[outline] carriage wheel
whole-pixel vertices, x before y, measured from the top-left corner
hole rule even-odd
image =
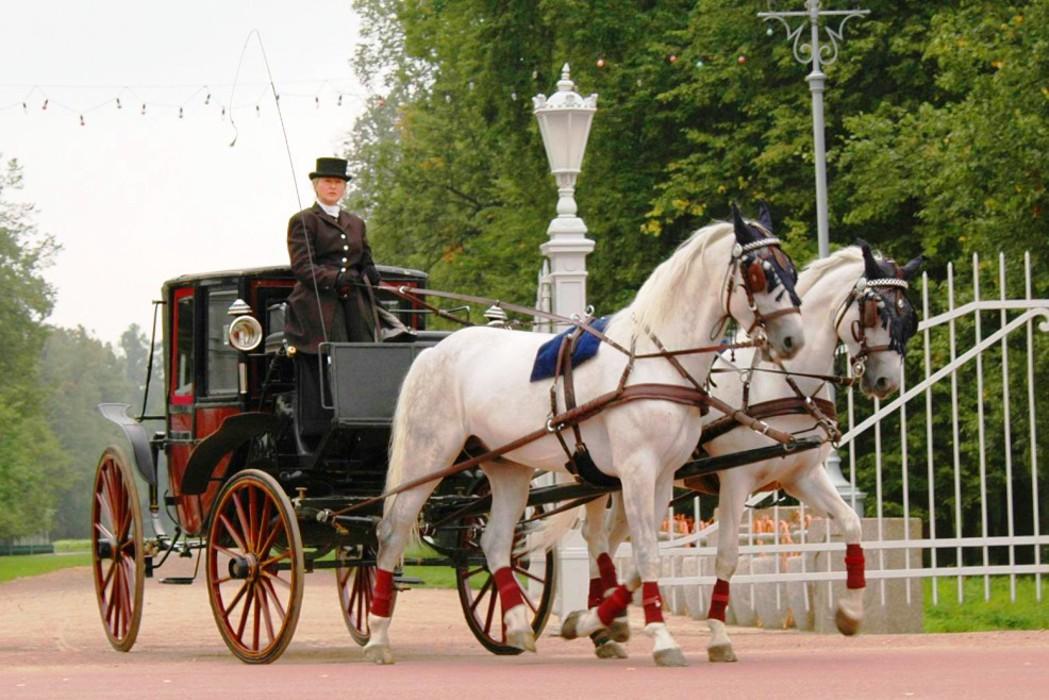
[[[141,511],[133,473],[127,459],[119,449],[109,446],[103,453],[97,468],[94,484],[92,510],[93,537],[92,562],[96,595],[105,631],[111,645],[118,651],[129,651],[136,640],[142,613],[145,568]]]
[[[506,644],[506,628],[494,578],[483,558],[479,563],[476,556],[456,568],[456,582],[462,609],[471,632],[485,648],[497,655],[514,655],[522,653],[521,649]],[[540,636],[551,612],[556,583],[556,553],[552,550],[545,553],[511,557],[510,565],[519,584],[525,604],[531,614],[531,627],[536,637]],[[481,553],[480,539],[487,521],[487,515],[470,518],[462,522],[458,542],[460,550],[474,554]],[[528,507],[523,518],[528,519],[543,509]],[[524,535],[519,532],[514,538],[514,547],[523,540]],[[477,493],[486,493],[488,489],[485,481]]]
[[[336,569],[337,585],[341,611],[347,627],[354,641],[361,646],[366,645],[370,638],[368,616],[371,604],[375,575],[375,565],[352,564],[342,565],[343,562],[359,559],[350,552],[340,547],[336,559],[341,563]],[[367,552],[361,552],[366,559]]]
[[[209,524],[206,552],[209,599],[221,635],[232,653],[246,663],[270,663],[279,657],[290,643],[300,614],[304,574],[303,552],[298,524],[291,502],[277,482],[265,472],[249,469],[240,472],[230,479],[219,494]]]

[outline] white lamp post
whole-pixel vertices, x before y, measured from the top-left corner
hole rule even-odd
[[[587,229],[582,219],[577,216],[577,206],[574,198],[575,184],[580,171],[597,100],[596,93],[584,98],[575,92],[568,63],[563,66],[557,92],[547,98],[541,94],[533,98],[534,110],[551,169],[558,187],[557,216],[550,222],[547,232],[550,239],[540,246],[541,253],[549,259],[549,272],[547,276],[552,288],[552,311],[562,316],[583,315],[586,309],[586,257],[594,248],[594,242],[586,237]],[[588,548],[577,530],[566,537],[558,547],[560,575],[558,581],[556,613],[562,619],[570,612],[587,608],[586,590],[589,573]]]
[[[586,308],[586,256],[594,249],[594,242],[586,237],[587,229],[582,219],[577,216],[577,207],[574,195],[576,180],[580,172],[591,124],[596,108],[597,95],[593,94],[584,98],[574,91],[575,86],[570,77],[569,64],[563,66],[561,79],[558,83],[558,91],[548,98],[540,94],[533,98],[534,109],[552,172],[558,185],[557,216],[551,221],[547,232],[550,239],[539,248],[550,261],[550,279],[553,289],[553,312],[562,315],[583,314]]]

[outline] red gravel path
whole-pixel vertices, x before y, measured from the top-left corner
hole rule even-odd
[[[492,657],[477,644],[464,624],[454,591],[415,590],[401,595],[391,635],[399,663],[389,668],[370,665],[347,634],[337,609],[333,575],[325,573],[310,574],[295,640],[280,661],[265,667],[243,665],[229,654],[214,625],[203,585],[167,586],[147,580],[144,618],[135,649],[126,655],[111,650],[103,634],[87,569],[72,569],[0,585],[0,698],[178,698],[361,697],[490,698],[499,694],[517,697],[698,698],[909,698],[1049,698],[1049,631],[975,634],[844,637],[741,629],[732,631],[739,664],[710,664],[705,656],[706,625],[683,618],[670,618],[670,628],[686,653],[690,666],[681,670],[655,668],[637,617],[629,661],[600,661],[591,655],[588,642],[566,642],[548,635],[539,640],[539,653],[514,657]]]

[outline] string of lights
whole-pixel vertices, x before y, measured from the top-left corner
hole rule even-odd
[[[26,114],[59,110],[73,116],[82,127],[88,124],[88,116],[101,110],[118,110],[143,116],[160,116],[184,119],[192,112],[207,109],[225,120],[231,109],[247,109],[260,117],[272,97],[269,84],[262,82],[220,83],[196,84],[179,83],[125,85],[113,84],[74,84],[0,83],[0,113],[19,109]],[[287,99],[312,103],[315,109],[340,108],[351,103],[382,107],[385,103],[384,96],[369,92],[365,92],[334,79],[285,81],[281,84],[289,90],[277,90],[277,101]],[[246,98],[231,104],[220,100],[215,96],[229,87],[248,91],[254,88],[258,91],[254,98]],[[116,92],[111,96],[85,104],[83,99],[68,98],[68,92]],[[145,97],[144,93],[181,91],[186,96],[176,100]],[[595,67],[602,72],[614,69],[614,63],[602,56],[595,60]],[[512,101],[530,105],[530,96],[511,91],[507,96]],[[679,63],[679,55],[669,54],[664,57],[666,63],[672,65]],[[740,54],[734,58],[741,67],[747,63],[747,56]],[[694,61],[694,68],[702,69],[707,63],[701,58]],[[21,93],[14,97],[4,97],[13,92]],[[445,95],[446,100],[452,100],[451,95]],[[303,90],[303,86],[314,88]]]
[[[170,84],[126,85],[0,84],[0,113],[18,110],[27,115],[57,111],[71,115],[83,126],[87,125],[89,116],[102,110],[113,110],[145,117],[160,116],[184,119],[192,112],[207,111],[225,120],[231,109],[252,110],[260,116],[273,99],[268,83],[241,83],[236,87],[255,95],[229,103],[217,97],[224,89],[233,87],[233,83],[217,83],[200,85]],[[282,84],[289,90],[278,90],[277,100],[288,99],[312,104],[315,109],[338,108],[354,103],[365,105],[385,103],[383,96],[361,91],[334,80],[312,80],[308,81],[289,81]],[[105,99],[78,97],[69,93],[111,92]],[[152,96],[156,93],[182,92],[175,100],[164,95]],[[313,86],[312,90],[302,90],[303,86]]]

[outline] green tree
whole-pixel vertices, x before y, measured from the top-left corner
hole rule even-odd
[[[21,174],[17,162],[12,160],[0,178],[0,295],[5,301],[0,306],[0,344],[5,350],[0,356],[0,375],[5,379],[0,385],[0,538],[9,538],[49,531],[55,504],[51,485],[60,473],[61,451],[45,419],[43,394],[38,378],[39,355],[45,336],[43,321],[52,308],[54,292],[41,275],[57,249],[52,239],[37,232],[32,221],[32,206],[10,202],[7,196],[10,190],[20,188]]]

